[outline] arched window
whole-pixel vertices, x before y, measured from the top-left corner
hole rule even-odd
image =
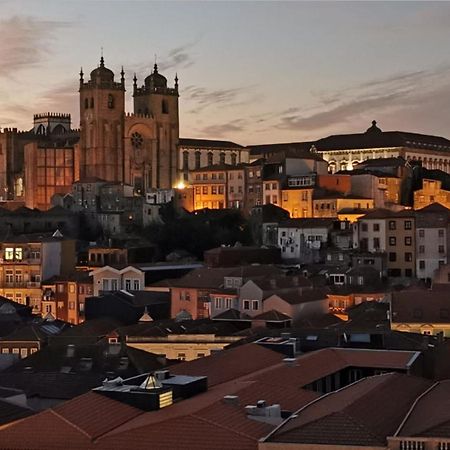
[[[353,161],[352,163],[352,167],[355,168],[359,163],[359,161]]]
[[[225,152],[221,152],[220,155],[220,164],[225,164],[225,160],[226,156]]]
[[[84,101],[85,109],[87,109],[89,108],[89,99],[87,98],[85,98],[85,103]]]
[[[114,96],[111,94],[109,94],[108,97],[108,107],[109,109],[113,109],[114,107]]]
[[[231,163],[232,165],[236,165],[237,163],[237,157],[236,153],[232,153],[231,156]]]
[[[169,112],[168,104],[167,100],[162,100],[162,113],[164,114],[168,114]]]
[[[345,161],[341,161],[340,164],[340,170],[347,170],[347,163],[348,165],[347,161],[343,160]]]
[[[66,130],[63,125],[59,124],[53,129],[53,134],[63,134],[67,131]]]
[[[207,156],[208,160],[208,166],[213,165],[213,152],[208,152]]]
[[[336,171],[336,162],[334,161],[330,161],[329,163],[328,172],[332,174],[334,174]]]
[[[201,165],[201,153],[200,151],[196,151],[195,154],[195,169],[199,169]]]
[[[45,134],[45,126],[42,124],[40,124],[37,129],[36,132],[36,134],[43,135]]]
[[[93,108],[94,106],[94,101],[93,97],[91,97],[90,102],[90,107]]]
[[[188,151],[184,151],[183,154],[183,170],[186,171],[189,169],[189,153]]]

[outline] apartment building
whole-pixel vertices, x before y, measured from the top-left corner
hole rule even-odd
[[[387,210],[379,209],[371,212],[360,218],[354,225],[354,239],[353,246],[363,251],[374,252],[386,252],[388,256],[387,261],[387,275],[390,277],[414,277],[416,273],[415,251],[416,247],[415,215],[413,210],[406,210],[398,212],[394,212]]]
[[[426,178],[422,180],[422,188],[414,192],[414,209],[420,209],[425,207],[433,203],[439,203],[446,207],[450,207],[450,191],[443,189],[442,185],[442,181],[439,180],[427,179]]]
[[[85,298],[93,295],[93,285],[92,280],[87,271],[77,271],[68,276],[56,276],[42,283],[42,314],[46,316],[50,315],[55,318],[69,323],[77,325],[81,323],[85,320]]]
[[[228,170],[231,166],[224,164],[219,164],[192,171],[191,174],[191,182],[193,186],[194,204],[194,210],[206,208],[213,209],[222,209],[227,207],[228,201],[227,195],[228,185]]]
[[[450,210],[437,203],[435,203],[422,209],[416,211],[416,264],[417,278],[430,282],[439,267],[448,263],[448,253],[450,246]]]
[[[337,218],[340,211],[344,209],[362,209],[369,210],[374,208],[374,200],[371,198],[364,197],[349,193],[350,194],[343,194],[339,192],[318,189],[314,191],[312,203],[313,207],[313,217],[330,217]]]
[[[136,291],[143,290],[145,285],[145,273],[135,266],[126,266],[122,268],[117,268],[109,266],[105,266],[100,268],[92,270],[89,275],[93,278],[93,295],[98,296],[102,292],[109,292],[122,290],[129,291]]]
[[[3,241],[0,245],[0,295],[15,301],[32,307],[35,313],[41,312],[41,299],[42,295],[41,286],[42,281],[58,275],[67,275],[75,269],[76,257],[75,240],[64,238],[58,231],[51,235],[23,235]]]

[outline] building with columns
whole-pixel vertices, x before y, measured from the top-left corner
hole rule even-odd
[[[423,167],[430,169],[439,169],[450,174],[450,141],[444,137],[397,131],[382,131],[377,125],[376,121],[372,121],[372,126],[363,133],[335,135],[317,140],[314,144],[317,151],[329,163],[329,171],[333,173],[342,170],[351,170],[358,164],[368,159],[387,158],[400,156],[407,160],[421,161]]]

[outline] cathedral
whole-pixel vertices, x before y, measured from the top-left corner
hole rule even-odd
[[[176,76],[174,87],[168,87],[167,79],[159,73],[156,62],[152,73],[145,78],[143,85],[139,86],[135,75],[133,81],[134,114],[125,114],[125,82],[123,68],[120,75],[120,80],[116,81],[114,73],[106,67],[102,56],[99,67],[91,71],[89,80],[84,80],[82,70],[80,74],[80,109],[79,178],[96,177],[106,181],[121,182],[134,186],[137,193],[142,193],[151,188],[171,188],[176,183],[177,169],[177,150],[179,137],[178,90],[178,80]]]
[[[177,76],[173,87],[168,87],[167,79],[159,73],[157,63],[140,86],[135,74],[133,82],[134,113],[125,113],[125,75],[122,68],[118,81],[110,69],[106,67],[103,56],[97,68],[91,71],[89,78],[85,80],[83,70],[80,71],[79,90],[80,129],[72,129],[70,115],[54,113],[35,114],[33,128],[28,131],[19,131],[14,128],[5,128],[0,134],[0,201],[13,201],[31,208],[49,209],[53,195],[69,193],[75,181],[93,178],[109,182],[131,185],[136,193],[143,194],[150,189],[161,188],[172,188],[177,181],[179,131],[178,95],[178,81]]]

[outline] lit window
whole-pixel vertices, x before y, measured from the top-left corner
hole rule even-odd
[[[13,260],[14,258],[14,248],[5,248],[5,260]]]
[[[15,260],[18,261],[22,261],[23,252],[22,248],[15,248]]]

